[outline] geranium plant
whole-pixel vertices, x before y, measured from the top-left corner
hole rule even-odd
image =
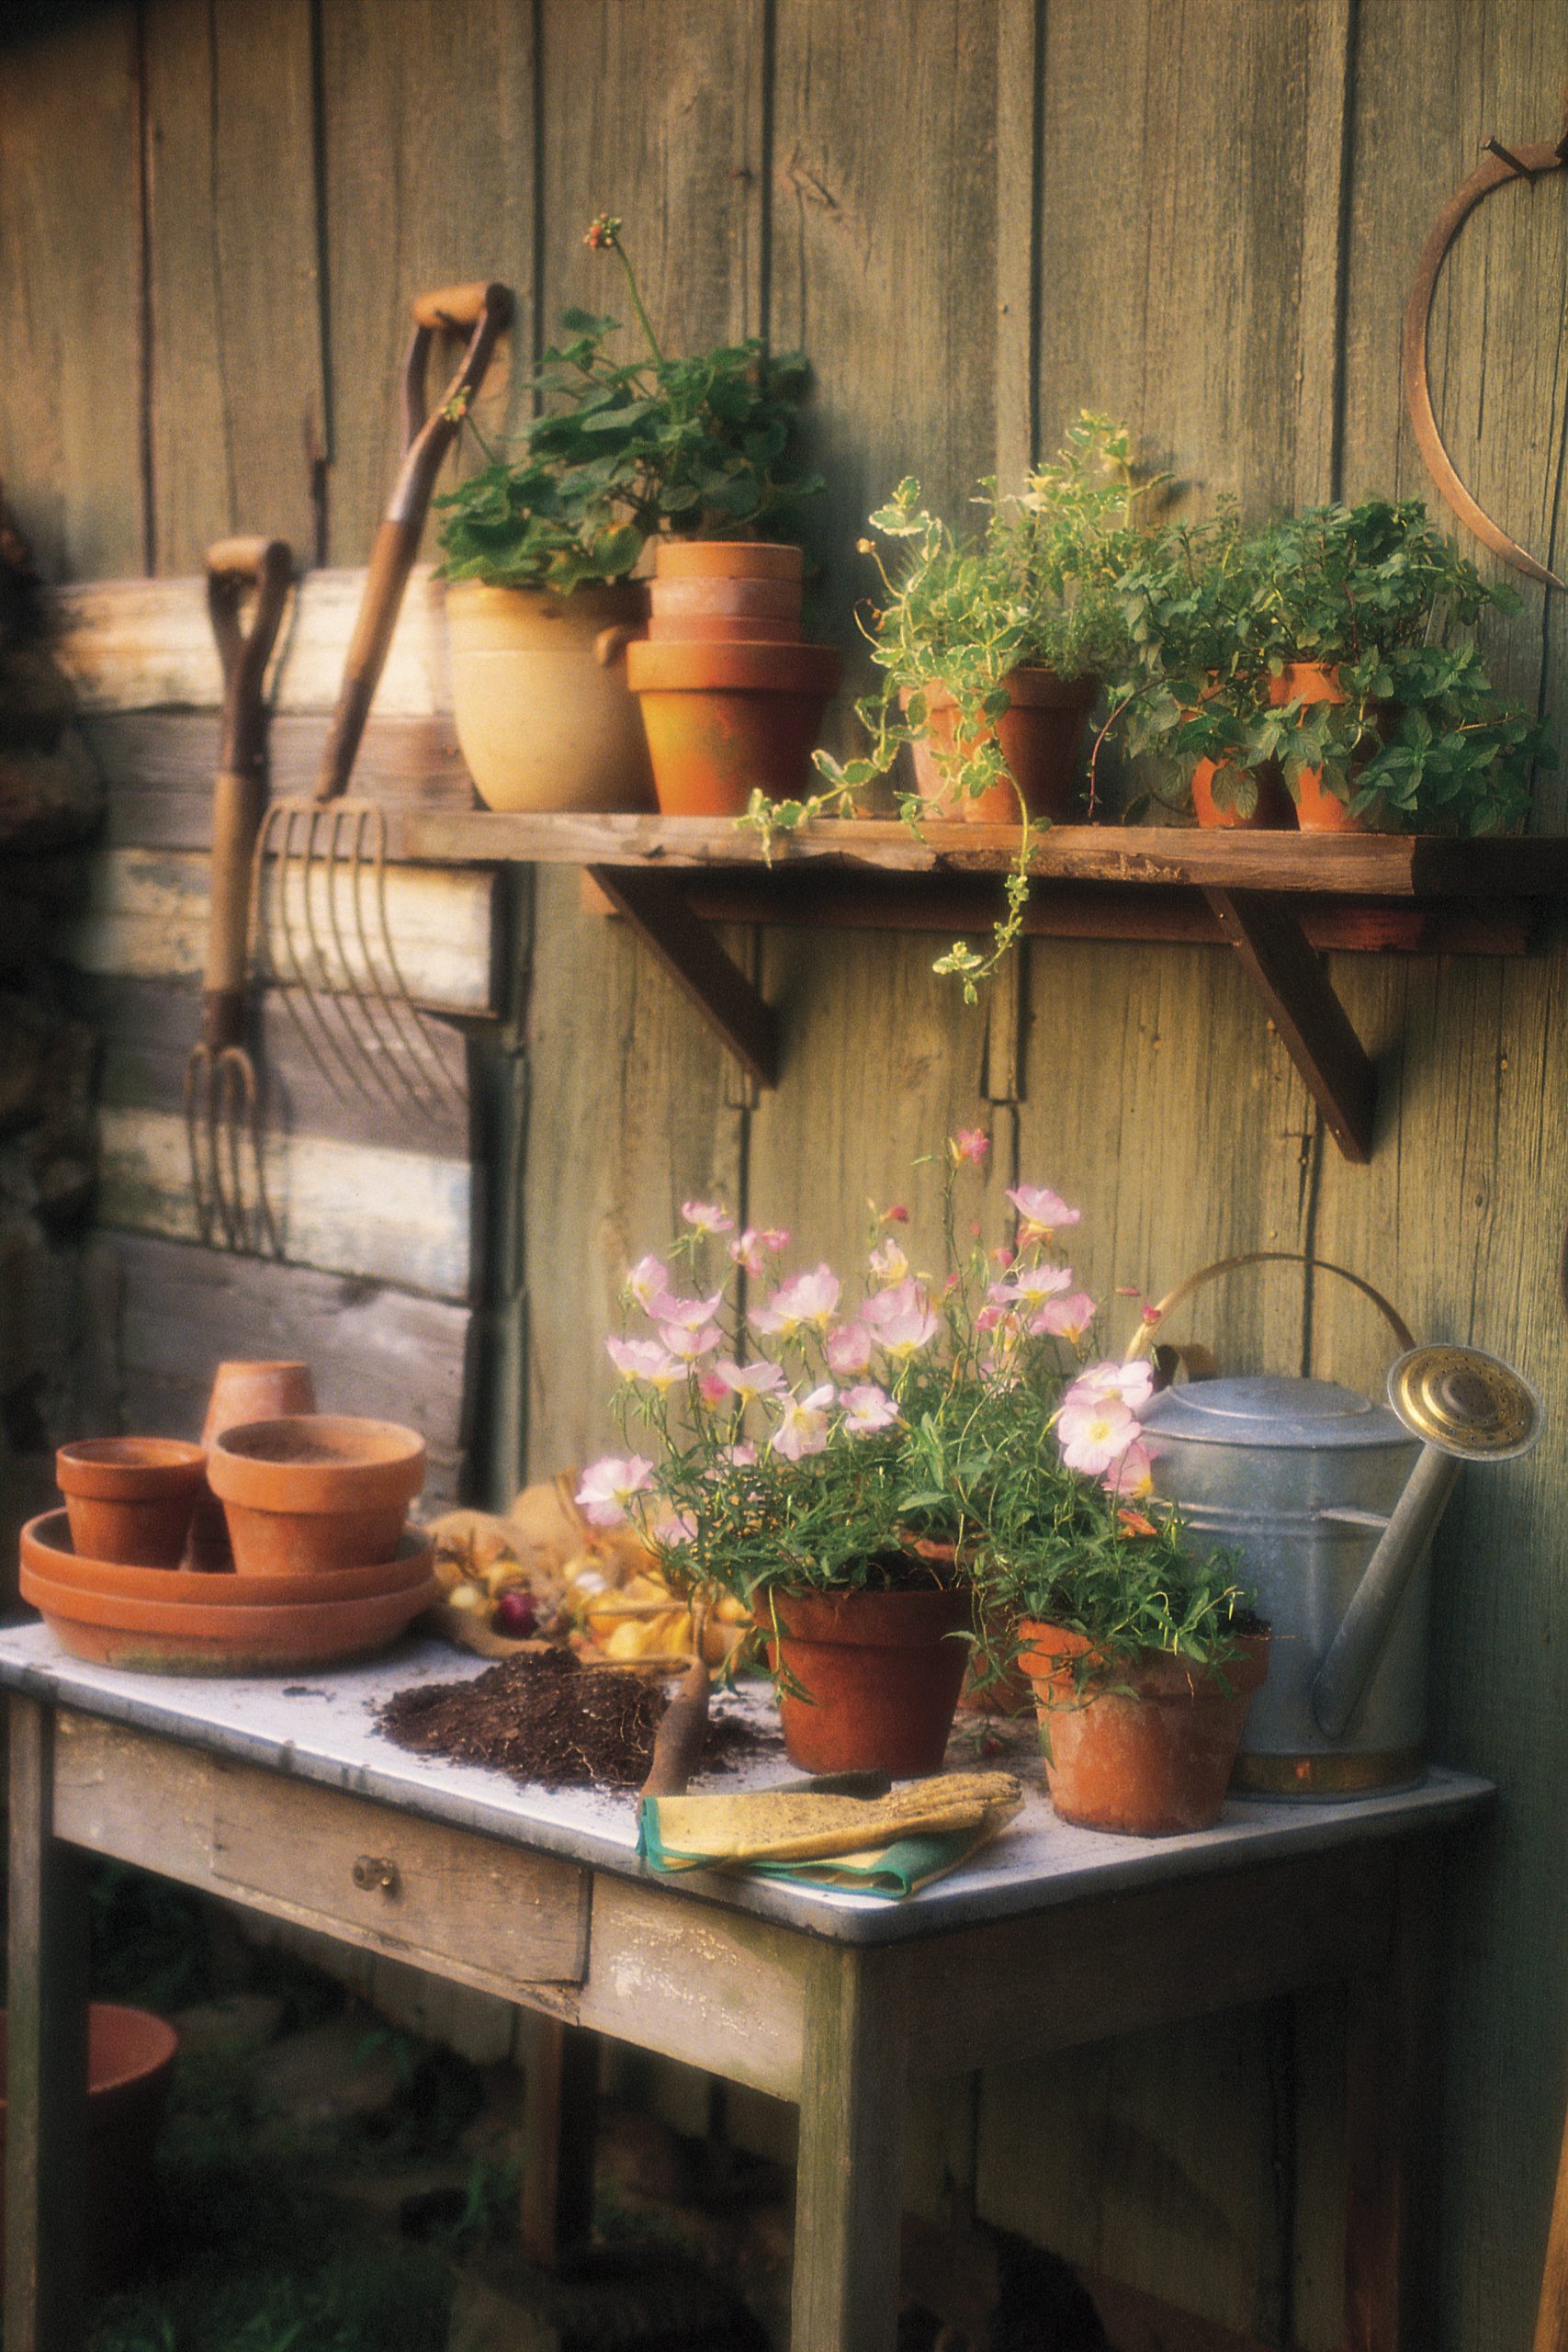
[[[827,1262],[791,1274],[781,1271],[787,1233],[736,1227],[721,1204],[687,1202],[682,1236],[664,1258],[646,1257],[627,1275],[625,1327],[605,1343],[621,1380],[616,1404],[629,1449],[586,1470],[578,1500],[599,1524],[637,1523],[681,1589],[716,1586],[743,1599],[766,1623],[774,1592],[960,1586],[1011,1619],[1047,1598],[1099,1639],[1223,1658],[1235,1585],[1219,1565],[1194,1555],[1174,1514],[1149,1497],[1150,1462],[1134,1408],[1150,1392],[1150,1369],[1093,1360],[1094,1306],[1059,1247],[1082,1215],[1048,1187],[1022,1183],[1006,1191],[1012,1231],[1003,1243],[958,1245],[959,1185],[976,1183],[988,1149],[983,1132],[963,1129],[945,1147],[943,1271],[919,1272],[909,1257],[903,1210],[877,1218],[861,1275],[852,1286]]]
[[[564,594],[584,583],[618,582],[633,572],[649,540],[661,534],[723,538],[787,537],[801,505],[822,491],[821,477],[803,470],[791,453],[810,369],[800,354],[770,356],[757,338],[682,356],[666,355],[652,327],[615,215],[595,220],[585,242],[619,261],[645,348],[626,357],[610,348],[622,329],[616,320],[571,308],[562,315],[563,340],[547,348],[527,386],[538,413],[520,430],[515,457],[499,455],[481,440],[487,464],[437,503],[445,577],[511,587],[541,585]]]

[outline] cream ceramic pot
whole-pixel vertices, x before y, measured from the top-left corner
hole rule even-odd
[[[633,583],[581,588],[566,596],[545,589],[497,587],[464,581],[446,587],[455,719],[462,753],[483,801],[498,812],[650,810],[656,804],[640,710],[626,682],[626,646],[643,628],[643,590]]]

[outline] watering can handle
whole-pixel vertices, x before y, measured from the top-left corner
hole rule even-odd
[[[1124,1362],[1134,1362],[1149,1349],[1169,1312],[1201,1286],[1223,1274],[1249,1266],[1267,1263],[1292,1263],[1337,1275],[1376,1305],[1397,1339],[1402,1353],[1416,1344],[1409,1329],[1389,1301],[1369,1282],[1348,1270],[1307,1253],[1266,1250],[1244,1253],[1213,1263],[1187,1276],[1145,1313],[1125,1351]]]

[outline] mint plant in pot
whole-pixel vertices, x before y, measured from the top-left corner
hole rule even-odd
[[[749,548],[764,575],[794,582],[797,607],[800,554],[784,541],[801,505],[822,487],[789,454],[808,370],[797,356],[770,357],[755,341],[672,358],[659,345],[613,216],[600,217],[586,242],[620,260],[644,348],[629,357],[616,356],[616,321],[571,309],[528,387],[538,413],[523,427],[510,455],[485,448],[486,464],[438,503],[453,660],[454,707],[460,743],[483,799],[497,808],[651,807],[653,786],[646,732],[626,681],[626,654],[646,632],[645,571],[656,544],[681,542],[725,548],[717,570],[732,575]],[[800,680],[773,681],[787,670],[834,665],[828,650],[772,645],[773,667],[753,695],[797,699]]]

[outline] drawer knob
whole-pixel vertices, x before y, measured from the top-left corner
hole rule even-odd
[[[352,1873],[355,1885],[362,1891],[378,1891],[390,1897],[396,1895],[400,1886],[400,1876],[395,1861],[389,1858],[361,1855],[354,1862]]]

